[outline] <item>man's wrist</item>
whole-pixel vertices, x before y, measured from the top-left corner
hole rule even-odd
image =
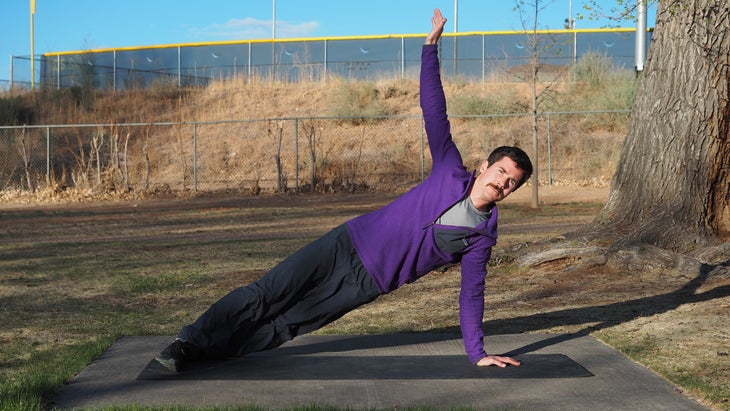
[[[481,356],[478,357],[476,361],[473,361],[473,364],[476,365],[483,359],[487,357],[489,355],[485,353],[482,353]]]

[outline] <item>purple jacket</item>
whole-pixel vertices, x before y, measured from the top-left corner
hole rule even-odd
[[[486,269],[491,253],[491,248],[497,241],[497,209],[493,207],[490,219],[473,229],[468,246],[458,254],[444,254],[436,245],[434,231],[436,227],[447,229],[451,226],[438,226],[434,221],[447,210],[466,196],[475,178],[474,174],[466,170],[460,154],[451,137],[450,126],[446,111],[446,102],[440,77],[437,45],[423,45],[420,85],[420,98],[433,164],[431,173],[423,182],[383,208],[355,218],[346,223],[352,241],[364,265],[383,293],[392,291],[406,283],[411,283],[438,267],[451,263],[461,262],[460,323],[466,352],[473,364],[485,356],[482,326]]]

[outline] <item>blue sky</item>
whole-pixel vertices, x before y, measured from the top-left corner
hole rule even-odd
[[[273,3],[276,7],[276,38],[291,38],[426,33],[430,27],[430,18],[434,7],[439,7],[448,20],[446,31],[453,32],[456,21],[459,32],[517,30],[522,28],[518,13],[514,10],[515,0],[443,0],[430,3],[419,0],[210,0],[36,0],[36,12],[34,20],[34,42],[36,55],[49,52],[196,42],[259,39],[272,38]],[[10,79],[10,56],[27,56],[31,55],[30,26],[30,0],[2,0],[0,7],[0,86]],[[539,0],[544,7],[540,12],[538,26],[542,29],[561,29],[572,5],[574,17],[584,12],[582,0]],[[606,26],[608,21],[583,19],[576,22],[576,28],[594,28]],[[617,0],[598,0],[608,10],[615,7]],[[648,26],[653,27],[655,6],[649,6]],[[634,27],[635,22],[622,23],[621,27]],[[458,16],[454,18],[454,8],[458,3]]]

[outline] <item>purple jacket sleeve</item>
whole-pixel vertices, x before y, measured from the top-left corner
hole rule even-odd
[[[420,102],[424,118],[425,127],[433,162],[433,172],[437,172],[441,166],[458,164],[463,167],[461,155],[452,140],[449,121],[447,116],[446,101],[440,76],[437,45],[424,45],[422,51],[422,61],[420,79]]]
[[[471,362],[475,363],[487,355],[484,349],[483,339],[484,335],[482,325],[484,309],[484,295],[486,271],[486,267],[491,255],[491,246],[482,249],[477,248],[464,255],[461,262],[461,280],[459,300],[460,324],[464,342],[465,350]],[[493,212],[497,212],[496,207]]]

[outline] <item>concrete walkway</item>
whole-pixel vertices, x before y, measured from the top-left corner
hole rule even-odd
[[[589,410],[705,410],[699,404],[681,395],[675,387],[651,371],[637,364],[590,336],[582,335],[530,334],[487,336],[486,343],[493,353],[508,353],[523,361],[523,366],[503,369],[494,367],[482,368],[471,365],[464,354],[461,338],[450,335],[418,334],[387,335],[303,336],[274,350],[228,361],[201,363],[186,372],[174,374],[152,361],[152,357],[170,342],[173,337],[128,337],[120,340],[86,368],[52,399],[58,409],[86,408],[113,405],[167,406],[171,405],[204,406],[239,406],[252,405],[275,409],[317,404],[352,409],[400,409],[423,406],[435,409],[463,407],[478,409]]]

